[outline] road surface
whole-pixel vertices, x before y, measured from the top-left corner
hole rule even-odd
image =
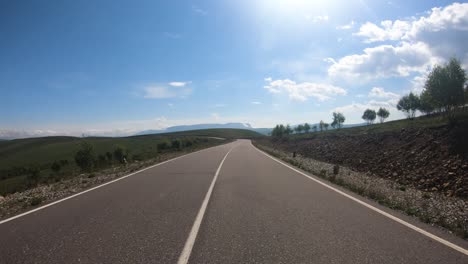
[[[248,140],[240,140],[235,142],[190,154],[15,219],[0,223],[0,263],[238,263],[467,263],[467,242],[379,206],[359,197],[366,204],[389,212],[406,223],[415,225],[437,236],[432,238],[339,193],[274,160],[258,150]]]

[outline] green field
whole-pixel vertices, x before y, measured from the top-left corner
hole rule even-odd
[[[92,146],[96,161],[96,170],[119,164],[113,157],[114,150],[119,147],[124,149],[126,153],[126,160],[130,162],[155,158],[165,153],[181,151],[189,151],[219,144],[226,141],[218,138],[232,139],[261,137],[262,135],[250,130],[234,129],[206,129],[163,134],[148,135],[112,138],[108,137],[88,137],[84,138],[70,137],[46,137],[0,141],[0,194],[4,195],[16,191],[26,189],[24,183],[29,175],[32,168],[40,172],[39,178],[43,181],[58,180],[62,177],[79,174],[80,170],[74,160],[75,153],[79,150],[83,142],[87,142]],[[51,168],[54,162],[62,162],[59,172],[54,172]],[[174,145],[172,141],[179,141],[178,145]]]

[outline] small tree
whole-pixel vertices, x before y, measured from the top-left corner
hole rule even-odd
[[[317,125],[314,125],[312,128],[314,132],[317,132],[318,128],[317,129]]]
[[[380,123],[382,123],[388,118],[390,114],[388,110],[385,108],[380,107],[376,114],[377,114],[378,118],[379,116]]]
[[[305,132],[305,133],[309,133],[309,132],[311,128],[309,124],[307,123],[305,123],[303,127],[303,128]]]
[[[402,97],[399,101],[397,105],[397,109],[401,111],[405,112],[408,118],[411,119],[415,117],[416,111],[419,107],[420,106],[420,102],[419,97],[411,92],[409,95],[406,95]]]
[[[453,58],[446,64],[441,66],[437,65],[429,74],[425,84],[425,88],[431,96],[436,104],[435,106],[449,112],[453,111],[456,107],[464,104],[464,86],[467,79],[466,73],[462,68],[460,63],[457,59]]]
[[[84,171],[86,171],[91,170],[94,164],[95,157],[92,145],[85,141],[81,143],[81,145],[80,149],[76,152],[75,157],[75,161],[78,166]]]
[[[321,133],[324,129],[324,125],[325,123],[322,119],[319,124],[320,131]]]
[[[364,119],[367,123],[369,125],[373,123],[376,118],[376,114],[375,110],[367,109],[366,109],[363,114],[362,119]]]
[[[292,134],[293,131],[289,124],[285,127],[284,133],[285,131],[285,135],[289,135]]]
[[[345,118],[343,114],[338,112],[333,112],[333,121],[331,125],[335,128],[335,127],[339,129],[340,128],[341,128],[343,123],[345,122]]]
[[[303,133],[301,132],[305,129],[304,128],[302,124],[299,125],[295,127],[297,128],[293,129],[297,132],[295,133]]]
[[[435,106],[436,104],[434,100],[430,94],[427,90],[425,90],[421,93],[420,98],[419,111],[427,115],[428,114],[432,113],[435,109]]]
[[[326,131],[328,130],[329,126],[329,124],[328,123],[324,123],[323,125]]]

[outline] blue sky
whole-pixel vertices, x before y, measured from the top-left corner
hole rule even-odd
[[[406,1],[326,0],[321,1],[291,0],[224,1],[0,1],[0,136],[52,135],[57,134],[78,135],[82,133],[105,135],[125,135],[147,129],[159,129],[174,125],[204,123],[245,122],[255,127],[271,127],[278,123],[290,123],[330,121],[333,110],[343,112],[347,118],[346,124],[362,122],[360,117],[366,108],[387,107],[391,112],[391,120],[404,117],[395,108],[396,98],[410,91],[420,92],[427,73],[434,64],[442,63],[452,56],[459,57],[465,68],[468,64],[468,4],[448,1]]]

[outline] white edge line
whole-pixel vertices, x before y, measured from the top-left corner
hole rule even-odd
[[[188,263],[194,244],[204,216],[209,201],[216,181],[218,177],[219,173],[224,162],[229,154],[234,148],[234,147],[229,150],[220,163],[209,188],[203,201],[195,220],[180,256],[177,263],[180,264],[184,264]]]
[[[171,162],[184,157],[213,148],[225,145],[226,144],[219,145],[199,150],[194,152],[188,153],[178,157],[155,164],[137,171],[102,184],[83,191],[61,199],[42,206],[20,214],[14,216],[0,221],[0,225],[21,217],[22,217],[35,212],[46,208],[67,200],[94,190],[105,186],[110,184],[124,179],[149,169],[162,165],[166,163]]]
[[[363,201],[341,191],[321,181],[316,179],[293,167],[275,158],[261,150],[256,147],[252,144],[256,150],[277,162],[302,175],[346,197],[374,211],[399,223],[411,229],[432,239],[453,249],[468,256],[468,250],[465,249],[457,245],[435,235],[424,230],[401,219],[390,214],[367,203]]]

